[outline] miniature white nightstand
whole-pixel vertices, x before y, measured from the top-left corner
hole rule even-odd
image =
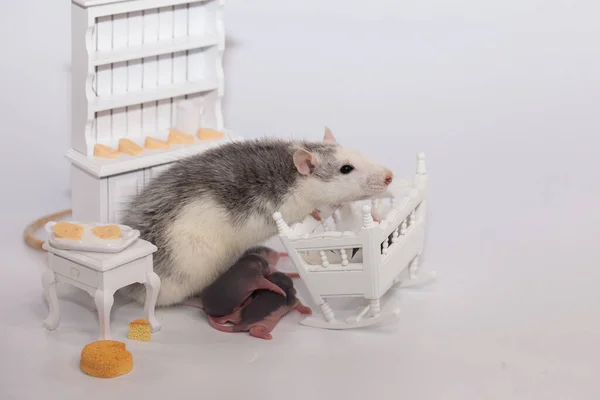
[[[110,314],[114,299],[113,295],[117,290],[130,284],[139,282],[146,286],[146,298],[144,310],[145,318],[150,322],[153,332],[159,331],[161,327],[155,316],[155,306],[160,287],[160,279],[157,274],[153,272],[153,253],[157,250],[156,246],[139,238],[134,244],[117,253],[88,252],[69,250],[63,250],[52,247],[48,242],[44,243],[43,248],[48,251],[49,261],[49,267],[43,276],[42,282],[49,305],[49,315],[44,322],[44,327],[50,330],[56,329],[61,321],[56,288],[56,283],[67,283],[87,291],[94,299],[99,314],[100,334],[100,340],[110,339]]]

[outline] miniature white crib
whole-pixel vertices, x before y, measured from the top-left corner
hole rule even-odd
[[[435,272],[421,278],[418,274],[419,257],[423,250],[426,219],[427,177],[424,153],[418,153],[416,174],[412,183],[405,181],[393,184],[385,197],[375,199],[361,206],[357,202],[343,207],[360,207],[359,217],[353,230],[346,230],[352,223],[351,213],[346,212],[342,219],[342,212],[350,209],[334,211],[324,219],[323,225],[311,223],[310,219],[290,227],[284,221],[281,213],[277,212],[273,215],[278,228],[280,238],[299,274],[314,301],[321,309],[324,319],[316,316],[310,316],[302,321],[302,325],[331,329],[345,329],[367,326],[395,319],[399,313],[399,309],[382,313],[380,307],[380,299],[394,285],[409,286],[435,279]],[[369,303],[354,316],[341,320],[337,319],[326,299],[334,297],[364,297]],[[382,209],[387,201],[389,210],[385,214]],[[377,223],[372,216],[384,215]],[[333,222],[334,230],[327,226]]]

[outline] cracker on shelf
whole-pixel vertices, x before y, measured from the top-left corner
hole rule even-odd
[[[131,140],[126,138],[123,138],[119,140],[119,151],[128,154],[135,156],[136,156],[143,153],[144,152],[144,148],[139,145]]]
[[[171,129],[169,135],[168,139],[168,143],[173,144],[193,144],[194,142],[194,136],[190,134],[186,133],[180,131],[175,129]]]
[[[146,148],[155,150],[160,149],[166,149],[170,148],[170,144],[166,141],[150,137],[146,137],[145,142],[145,146]]]
[[[94,156],[99,157],[106,158],[115,159],[119,156],[119,151],[112,148],[108,146],[101,144],[96,144],[94,147]]]
[[[199,128],[197,134],[198,139],[203,140],[213,140],[218,139],[224,137],[224,133],[220,131],[214,129],[208,128]]]

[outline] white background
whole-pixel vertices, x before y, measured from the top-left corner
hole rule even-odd
[[[0,391],[1,399],[69,398],[171,398],[428,399],[600,399],[597,377],[600,370],[600,244],[600,176],[599,147],[600,54],[598,50],[600,3],[594,0],[412,1],[379,0],[299,2],[267,0],[229,1],[225,9],[230,44],[226,59],[226,119],[229,127],[247,137],[269,135],[320,138],[327,124],[344,144],[360,148],[404,177],[413,172],[416,151],[426,151],[430,176],[430,221],[424,268],[438,270],[440,281],[426,289],[392,293],[386,303],[399,302],[403,310],[400,324],[371,330],[338,332],[316,330],[298,325],[299,315],[290,315],[276,328],[272,342],[212,331],[197,310],[182,308],[158,311],[164,329],[150,344],[126,342],[136,358],[134,372],[111,381],[85,377],[78,368],[79,351],[97,336],[97,322],[90,296],[67,287],[60,290],[63,319],[57,332],[47,332],[40,325],[47,312],[40,281],[45,256],[24,246],[20,232],[34,218],[70,206],[68,164],[63,154],[68,147],[70,104],[70,5],[68,1],[4,1],[0,9],[0,92],[2,208],[0,283]],[[115,304],[112,320],[114,335],[125,335],[128,322],[142,314],[138,306]]]

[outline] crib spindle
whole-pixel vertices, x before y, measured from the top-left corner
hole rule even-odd
[[[371,207],[368,205],[363,205],[362,209],[363,217],[363,227],[365,228],[369,228],[373,226],[374,225],[374,221],[371,212]]]
[[[284,235],[288,235],[291,233],[291,229],[283,219],[282,214],[279,212],[275,212],[273,215],[276,225],[280,234]]]
[[[347,254],[346,250],[342,248],[341,250],[340,248],[341,259],[342,257],[342,263],[341,263],[343,267],[349,266],[348,265],[349,263]]]
[[[399,233],[399,229],[397,226],[396,228],[393,232],[392,237],[392,243],[396,243],[398,241]]]
[[[370,300],[370,315],[373,317],[375,317],[379,315],[381,311],[380,308],[380,300],[378,299],[374,299]]]
[[[383,255],[387,255],[389,250],[388,251],[389,245],[389,240],[387,237],[386,239],[383,243],[382,253]]]
[[[333,311],[329,305],[325,300],[320,306],[322,312],[326,321],[330,322],[334,322],[335,320],[335,315]]]
[[[320,252],[321,264],[323,268],[328,268],[330,264],[327,258],[326,252],[321,250]]]
[[[406,235],[407,231],[407,221],[405,220],[403,220],[400,226],[400,235]]]
[[[416,222],[416,214],[414,209],[410,214],[409,217],[409,226],[412,227]]]

